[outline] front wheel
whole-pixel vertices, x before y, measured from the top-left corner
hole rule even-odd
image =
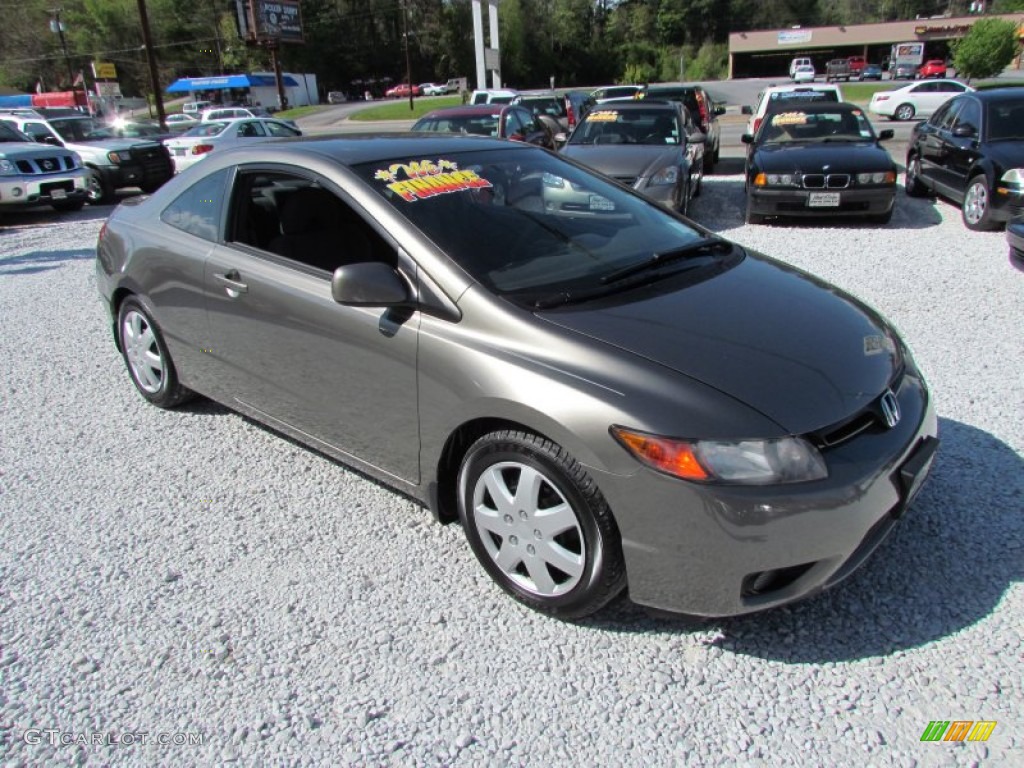
[[[164,408],[172,408],[193,397],[193,393],[179,383],[176,370],[159,328],[139,300],[131,296],[122,303],[118,316],[118,338],[123,357],[133,383],[142,396],[152,404]]]
[[[55,202],[51,203],[52,208],[59,212],[73,212],[81,210],[85,204],[85,199],[80,199],[78,200]]]
[[[895,118],[900,121],[907,121],[912,120],[916,112],[913,105],[909,104],[901,104],[895,111]]]
[[[976,231],[985,231],[994,230],[996,226],[991,217],[991,207],[990,192],[984,175],[978,175],[971,179],[961,207],[963,221],[967,228]]]
[[[908,158],[905,175],[905,191],[908,196],[913,197],[924,197],[928,191],[920,179],[921,168],[920,159],[916,154]]]
[[[563,448],[537,435],[520,431],[501,431],[484,435],[469,448],[459,472],[459,512],[464,531],[475,555],[493,580],[514,598],[535,610],[563,619],[577,619],[593,614],[623,591],[626,579],[619,532],[606,501],[587,472]]]
[[[94,170],[90,170],[90,175],[87,181],[87,200],[90,205],[108,204],[114,201],[115,197],[114,192],[98,171]]]

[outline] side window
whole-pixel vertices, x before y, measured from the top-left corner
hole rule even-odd
[[[240,137],[257,137],[266,136],[266,132],[259,121],[246,121],[239,124],[236,130],[236,135]]]
[[[162,211],[161,219],[164,223],[193,235],[212,242],[216,242],[220,226],[220,218],[223,207],[223,200],[228,173],[226,168],[201,179],[187,189]]]
[[[53,132],[43,123],[35,122],[26,122],[23,126],[22,130],[36,141],[40,141],[45,138],[54,136]]]
[[[971,99],[965,99],[962,101],[963,107],[956,116],[952,128],[968,126],[974,129],[975,133],[980,133],[981,121],[981,109],[979,104]]]
[[[957,119],[957,115],[961,112],[961,103],[947,105],[949,108],[945,112],[940,122],[935,124],[943,130],[951,130]]]
[[[522,135],[525,131],[524,123],[519,111],[520,110],[512,109],[508,111],[506,118],[506,138],[516,135]]]
[[[228,241],[262,250],[331,274],[339,266],[368,261],[381,261],[393,265],[397,264],[397,255],[393,247],[348,203],[324,185],[305,175],[277,171],[245,170],[238,174],[231,205],[232,213]]]

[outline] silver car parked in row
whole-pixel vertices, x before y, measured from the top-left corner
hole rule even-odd
[[[885,319],[847,294],[807,274],[731,243],[624,187],[540,148],[481,137],[370,136],[272,141],[218,152],[147,199],[124,201],[100,233],[96,262],[98,286],[131,380],[145,400],[170,408],[198,392],[310,445],[424,502],[441,521],[460,520],[478,560],[500,586],[525,604],[565,619],[589,615],[628,588],[632,601],[657,608],[709,616],[747,613],[804,597],[839,582],[863,562],[903,514],[927,474],[937,445],[936,418],[928,390],[907,348]],[[568,186],[581,196],[579,207],[546,205],[549,194]]]

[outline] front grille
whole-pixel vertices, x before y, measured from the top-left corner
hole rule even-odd
[[[803,187],[809,189],[843,189],[849,186],[851,178],[849,174],[805,174],[802,179]]]
[[[173,176],[173,165],[167,148],[161,145],[154,145],[150,147],[133,147],[130,151],[132,161],[142,167],[145,183],[163,181]]]
[[[845,420],[808,435],[811,442],[821,449],[832,448],[845,442],[868,430],[888,430],[881,409],[880,403],[881,395],[862,410]],[[890,390],[898,395],[903,381],[904,370],[901,370],[889,385]]]
[[[15,164],[21,173],[32,175],[56,173],[72,169],[73,163],[71,156],[55,156],[51,157],[43,157],[17,160]]]

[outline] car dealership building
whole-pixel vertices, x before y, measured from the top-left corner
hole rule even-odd
[[[865,56],[869,62],[880,64],[889,58],[892,44],[914,41],[925,42],[925,58],[948,58],[950,41],[963,36],[979,18],[1001,18],[1017,23],[1024,32],[1024,13],[1010,14],[993,14],[985,16],[945,17],[871,24],[806,28],[798,27],[775,30],[762,30],[731,33],[729,39],[729,78],[788,76],[790,60],[797,57],[810,57],[818,73],[824,71],[827,60],[855,55]]]

